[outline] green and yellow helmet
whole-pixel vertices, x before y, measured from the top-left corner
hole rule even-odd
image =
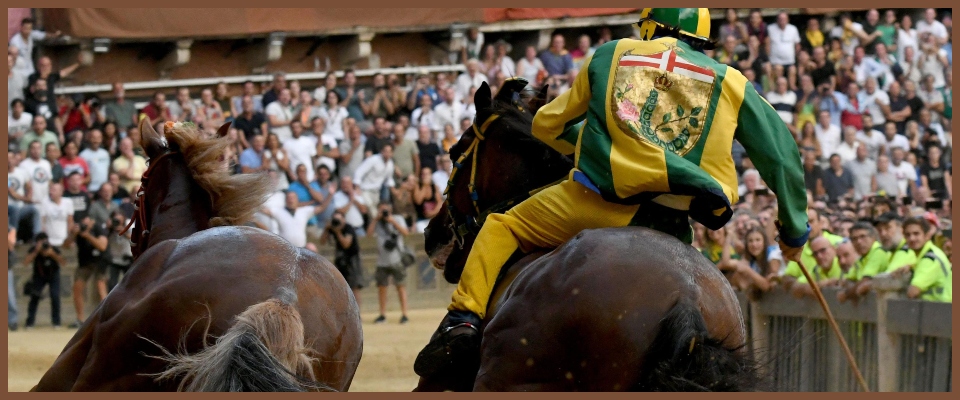
[[[708,8],[644,8],[641,13],[640,20],[636,23],[639,27],[641,40],[652,40],[658,27],[669,29],[678,29],[681,34],[706,41],[710,41],[710,14]]]

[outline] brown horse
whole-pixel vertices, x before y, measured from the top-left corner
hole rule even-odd
[[[348,390],[362,353],[362,333],[358,306],[341,274],[328,261],[264,230],[242,226],[272,190],[264,175],[230,175],[223,160],[228,124],[220,128],[216,137],[206,137],[190,125],[166,125],[163,138],[147,123],[141,123],[142,144],[151,162],[143,177],[132,238],[135,261],[122,281],[90,315],[34,389],[38,391],[271,391]]]
[[[584,231],[557,249],[539,249],[530,254],[516,253],[501,274],[483,322],[481,354],[473,370],[449,370],[421,379],[416,391],[452,390],[537,391],[749,391],[759,389],[760,378],[745,348],[746,333],[739,304],[732,289],[717,268],[694,249],[671,236],[641,226]],[[451,284],[458,281],[475,236],[488,212],[502,212],[530,196],[530,192],[563,178],[569,173],[573,163],[530,135],[532,117],[544,100],[546,87],[529,104],[515,96],[523,84],[506,84],[493,100],[486,83],[476,92],[477,121],[484,121],[493,114],[501,116],[488,127],[482,140],[460,165],[462,172],[452,177],[444,209],[429,224],[426,234],[426,252]],[[451,150],[451,157],[456,161],[476,138],[471,128]],[[476,197],[471,196],[468,187],[474,174]]]

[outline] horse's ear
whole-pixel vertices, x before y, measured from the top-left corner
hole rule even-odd
[[[149,118],[143,118],[140,123],[141,141],[141,146],[144,150],[149,158],[152,159],[161,155],[164,149],[164,141],[154,128],[150,123]]]
[[[497,101],[508,103],[513,103],[519,100],[519,93],[528,85],[528,81],[519,77],[515,77],[505,80],[495,97]]]
[[[477,90],[475,94],[474,101],[476,108],[478,111],[482,109],[486,110],[490,108],[492,104],[492,96],[490,87],[487,82],[483,82]]]
[[[217,133],[217,137],[220,138],[224,137],[227,135],[232,124],[232,122],[227,122],[218,129]]]
[[[544,84],[540,89],[534,98],[530,99],[529,105],[531,113],[535,115],[539,109],[547,103],[547,95],[549,87],[549,84]]]

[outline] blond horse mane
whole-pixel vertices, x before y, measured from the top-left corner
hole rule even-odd
[[[169,123],[164,124],[163,135],[168,142],[176,144],[184,158],[194,180],[210,195],[214,215],[209,221],[212,226],[226,226],[241,225],[251,220],[255,212],[266,200],[274,189],[267,174],[230,174],[228,165],[223,156],[230,145],[229,138],[206,134],[190,123]]]

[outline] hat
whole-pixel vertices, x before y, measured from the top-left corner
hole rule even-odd
[[[902,222],[902,218],[896,213],[891,211],[892,212],[886,212],[877,217],[876,222],[878,223],[885,224],[893,221]]]
[[[941,226],[939,219],[933,212],[925,212],[922,217],[926,220],[926,221],[935,226],[939,229]]]
[[[506,47],[507,54],[508,53],[512,52],[512,44],[508,42],[501,38],[494,43],[495,47],[503,46]]]

